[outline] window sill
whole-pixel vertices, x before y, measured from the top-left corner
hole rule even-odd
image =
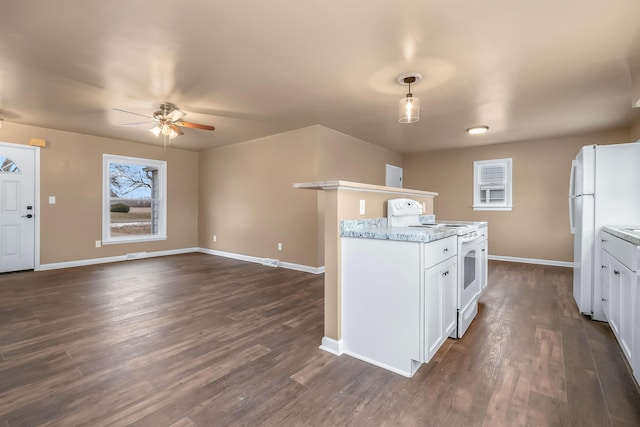
[[[512,206],[484,206],[480,205],[482,206],[473,206],[473,210],[490,211],[512,211]]]
[[[132,243],[149,242],[156,241],[167,240],[167,235],[159,235],[157,236],[148,236],[132,237],[114,238],[107,240],[103,238],[102,244],[105,245]]]

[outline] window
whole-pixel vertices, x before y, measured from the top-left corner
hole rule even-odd
[[[474,201],[473,206],[474,210],[512,210],[512,159],[503,159],[476,161],[474,163]]]
[[[103,244],[108,244],[160,240],[166,240],[166,162],[162,161],[103,154],[103,223],[102,240]]]
[[[0,172],[5,173],[13,173],[20,174],[21,172],[19,168],[15,163],[14,161],[8,158],[1,156],[0,157]]]

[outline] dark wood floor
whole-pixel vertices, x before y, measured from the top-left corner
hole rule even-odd
[[[431,363],[422,366],[413,378],[405,378],[347,356],[338,357],[317,349],[323,335],[323,277],[201,254],[191,254],[45,272],[28,272],[0,275],[0,426],[75,425],[100,426],[129,425],[162,426],[288,425],[515,426],[571,425],[580,426],[640,426],[640,395],[608,326],[580,316],[571,298],[571,269],[496,262],[490,262],[489,288],[482,298],[478,317],[462,340],[448,340]]]

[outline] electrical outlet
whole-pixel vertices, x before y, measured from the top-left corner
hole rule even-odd
[[[96,248],[100,248],[101,246],[101,242],[100,240],[96,240],[95,242],[95,246]]]
[[[49,204],[56,204],[56,197],[54,196],[49,196]]]
[[[282,251],[283,249],[282,243],[278,243],[277,246],[278,251]]]
[[[359,203],[359,213],[360,215],[364,215],[365,213],[365,200],[360,200]]]
[[[213,242],[216,242],[217,240],[217,235],[213,235]]]

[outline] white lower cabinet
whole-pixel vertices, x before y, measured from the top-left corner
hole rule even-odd
[[[456,326],[456,262],[457,238],[453,236],[429,243],[358,238],[342,238],[341,315],[341,340],[342,352],[406,376],[412,376],[422,363],[428,362]]]
[[[603,311],[605,316],[637,378],[640,373],[640,321],[640,299],[638,295],[639,276],[633,271],[634,257],[639,252],[638,247],[617,237],[607,233],[603,233],[604,237],[601,258]]]
[[[423,359],[425,363],[429,361],[448,337],[456,329],[456,291],[457,271],[456,258],[454,257],[425,270],[425,276],[423,284],[425,305],[424,316],[424,342]]]

